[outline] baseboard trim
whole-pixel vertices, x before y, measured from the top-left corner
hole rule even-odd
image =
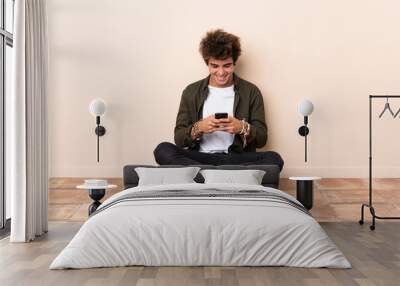
[[[354,167],[322,167],[285,167],[284,168],[281,174],[281,178],[287,178],[291,176],[319,176],[325,178],[368,178],[369,174],[369,168],[364,166]],[[372,174],[373,178],[398,178],[400,173],[400,167],[375,167]]]

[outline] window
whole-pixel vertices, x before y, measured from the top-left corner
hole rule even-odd
[[[0,64],[1,62],[0,69],[0,237],[5,231],[9,230],[10,206],[10,194],[6,192],[5,183],[5,144],[6,140],[5,135],[5,127],[6,97],[11,93],[11,76],[13,61],[12,46],[13,48],[13,32],[14,10],[14,0],[0,0]]]

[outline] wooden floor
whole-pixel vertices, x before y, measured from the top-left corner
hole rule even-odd
[[[49,264],[69,241],[83,223],[77,222],[51,222],[48,234],[28,244],[8,244],[8,238],[0,241],[0,285],[5,286],[34,285],[65,285],[69,286],[80,285],[133,285],[142,286],[165,285],[169,286],[190,285],[225,285],[229,286],[296,285],[380,285],[384,286],[399,285],[400,261],[400,223],[394,222],[380,222],[375,231],[370,231],[368,227],[348,222],[330,222],[321,224],[331,238],[344,253],[354,268],[345,270],[341,269],[315,269],[280,267],[129,267],[74,270],[48,270]]]
[[[364,179],[324,179],[315,183],[314,190],[314,206],[311,212],[317,221],[324,222],[338,222],[342,221],[351,222],[358,221],[360,216],[360,205],[368,201],[368,181]],[[78,190],[75,187],[83,182],[84,178],[51,178],[49,188],[49,219],[52,221],[77,221],[84,222],[87,218],[87,210],[91,200],[88,195],[86,190]],[[400,179],[375,179],[373,183],[374,189],[374,204],[377,214],[381,216],[400,216]],[[280,185],[280,189],[294,196],[295,196],[295,183],[287,179],[281,179]],[[108,178],[109,183],[118,185],[118,188],[107,192],[106,197],[122,190],[122,179],[116,178]]]
[[[50,180],[49,203],[49,214],[50,220],[49,233],[31,243],[25,244],[10,244],[7,238],[0,241],[0,286],[13,285],[136,285],[166,285],[171,286],[182,285],[317,285],[400,285],[397,278],[400,271],[400,221],[378,221],[375,232],[368,229],[369,214],[366,225],[361,226],[357,223],[359,219],[360,203],[367,202],[368,196],[367,181],[362,179],[325,179],[315,184],[315,199],[312,213],[352,264],[353,269],[312,269],[281,267],[134,267],[76,270],[48,270],[50,263],[67,244],[87,218],[87,207],[91,201],[84,190],[76,190],[75,186],[82,183],[83,179],[55,178]],[[378,215],[400,216],[400,179],[383,179],[374,181],[374,200]],[[293,195],[295,194],[295,187],[292,181],[282,178],[281,189]],[[121,190],[121,179],[109,179],[110,182],[120,186],[117,190],[110,192],[108,196]]]

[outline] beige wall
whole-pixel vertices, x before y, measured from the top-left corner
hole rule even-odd
[[[68,176],[84,177],[95,176],[122,176],[122,165],[132,163],[154,163],[152,151],[160,141],[173,141],[173,128],[181,93],[186,85],[207,75],[207,71],[198,52],[198,41],[207,30],[220,27],[241,37],[243,54],[238,63],[237,73],[260,87],[264,97],[270,139],[265,150],[278,150],[286,161],[283,176],[312,174],[327,177],[366,177],[368,164],[368,94],[400,93],[400,72],[399,1],[356,0],[352,1],[298,1],[294,0],[204,1],[60,0],[49,0],[50,78],[49,116],[51,177]],[[376,121],[374,137],[376,176],[393,177],[398,176],[400,158],[398,149],[400,118]],[[97,96],[108,102],[108,110],[102,121],[108,132],[101,140],[101,163],[96,162],[95,120],[88,112],[88,103]],[[304,140],[296,133],[303,120],[297,111],[297,104],[303,97],[314,101],[315,110],[310,119],[309,162],[304,164]],[[385,102],[377,102],[375,113],[379,113]],[[391,104],[400,109],[400,100]]]

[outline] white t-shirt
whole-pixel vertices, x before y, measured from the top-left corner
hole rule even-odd
[[[204,103],[203,108],[203,118],[207,117],[216,113],[228,113],[228,116],[233,116],[234,94],[234,85],[227,87],[223,88],[219,88],[211,86],[208,86],[209,92],[208,96]],[[200,152],[214,153],[221,152],[228,152],[228,148],[233,142],[235,135],[224,131],[216,131],[212,133],[203,134],[202,139],[200,143]]]

